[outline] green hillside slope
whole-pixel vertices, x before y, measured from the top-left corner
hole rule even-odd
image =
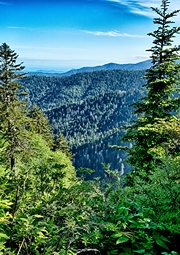
[[[137,101],[144,93],[142,86],[144,83],[143,76],[145,71],[108,70],[110,71],[102,71],[86,72],[69,76],[60,77],[38,76],[30,76],[23,82],[30,95],[28,99],[30,103],[36,103],[44,112],[47,116],[51,124],[55,134],[62,133],[65,137],[73,153],[74,166],[91,168],[95,170],[94,176],[100,175],[104,176],[103,168],[101,162],[110,163],[112,169],[116,169],[122,172],[127,171],[127,166],[122,162],[125,158],[124,152],[117,151],[108,147],[110,145],[117,144],[119,139],[122,134],[120,127],[130,124],[134,118],[130,104]]]

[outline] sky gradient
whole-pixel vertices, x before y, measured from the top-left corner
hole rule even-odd
[[[0,24],[1,44],[5,42],[14,50],[19,54],[19,60],[24,62],[24,64],[28,70],[36,70],[40,69],[62,71],[88,66],[102,65],[110,62],[119,63],[136,63],[148,59],[148,52],[145,51],[152,46],[152,38],[146,35],[156,28],[152,21],[155,14],[150,7],[159,7],[162,0],[63,0],[8,0],[0,1],[0,11],[1,19]],[[170,10],[178,9],[179,5],[179,0],[171,0]],[[175,26],[180,26],[180,13],[175,20]],[[176,44],[180,44],[180,34],[176,40]]]

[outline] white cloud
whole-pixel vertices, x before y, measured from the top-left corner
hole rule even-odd
[[[133,13],[149,17],[154,17],[154,13],[151,9],[151,7],[157,7],[159,8],[162,2],[161,0],[106,0],[109,2],[115,3],[121,5],[126,6],[128,10],[132,13]],[[179,8],[179,0],[172,0],[169,6],[169,10],[171,11],[174,10],[178,10]],[[180,13],[178,19],[180,20]]]
[[[138,61],[141,61],[149,59],[149,55],[147,54],[145,55],[139,55],[132,57]]]
[[[25,27],[13,26],[9,26],[6,28],[11,29],[27,29]]]
[[[117,31],[105,31],[107,32],[101,31],[90,31],[84,30],[82,31],[88,34],[91,34],[96,36],[100,36],[115,37],[124,37],[139,38],[143,38],[147,36],[137,35],[133,34],[121,33]]]
[[[21,30],[33,31],[37,30],[41,30],[42,29],[37,27],[37,28],[26,27],[20,26],[9,26],[6,28],[10,29]]]

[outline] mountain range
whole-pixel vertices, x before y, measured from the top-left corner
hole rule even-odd
[[[84,67],[77,69],[72,69],[66,72],[59,72],[51,70],[50,71],[44,70],[38,70],[34,72],[29,72],[30,75],[37,75],[56,76],[69,76],[73,74],[84,72],[89,72],[105,70],[112,70],[116,69],[127,70],[145,70],[151,67],[151,60],[147,60],[145,61],[144,61],[136,63],[121,64],[113,63],[109,63],[102,65],[90,67]]]

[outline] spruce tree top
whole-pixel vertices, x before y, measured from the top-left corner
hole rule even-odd
[[[180,58],[179,54],[180,46],[173,45],[174,36],[180,33],[180,27],[172,26],[173,21],[170,20],[177,15],[180,10],[176,10],[172,12],[168,12],[169,5],[169,1],[163,0],[160,8],[151,8],[158,15],[154,20],[154,24],[158,26],[156,30],[148,34],[154,38],[152,48],[147,51],[151,52],[152,67],[146,71],[145,79],[146,77],[146,96],[136,103],[134,104],[135,110],[134,114],[138,114],[138,117],[131,126],[127,128],[127,133],[123,136],[122,141],[129,142],[133,142],[132,148],[128,149],[128,161],[134,168],[136,173],[141,172],[142,176],[147,177],[147,173],[156,170],[157,164],[161,164],[161,157],[166,154],[175,156],[179,154],[179,149],[177,149],[177,137],[179,137],[179,129],[180,119],[175,116],[177,116],[177,112],[180,108],[180,99],[179,95],[180,83],[180,64],[178,61]]]
[[[134,112],[142,114],[151,122],[156,118],[168,117],[172,111],[176,111],[180,105],[180,98],[176,96],[179,92],[180,78],[180,64],[176,61],[180,59],[179,52],[180,46],[173,45],[173,40],[176,34],[180,34],[180,27],[172,26],[173,21],[170,20],[177,15],[180,10],[176,10],[172,12],[168,12],[169,1],[163,0],[160,9],[151,7],[154,12],[160,17],[154,18],[154,24],[158,25],[158,28],[153,32],[147,34],[153,37],[154,39],[152,48],[148,50],[152,53],[150,57],[152,60],[152,65],[150,69],[146,73],[145,77],[148,82],[144,85],[147,89],[147,96],[143,98],[141,102],[134,104],[136,111]]]
[[[17,59],[18,57],[17,53],[13,50],[11,50],[9,46],[5,43],[3,43],[0,47],[0,94],[1,102],[5,102],[10,101],[15,100],[16,96],[26,95],[21,91],[20,90],[24,87],[17,82],[19,80],[25,77],[25,73],[22,73],[22,71],[25,67],[21,63],[17,63]]]
[[[0,75],[2,79],[2,75],[5,76],[5,72],[8,72],[8,75],[12,78],[22,78],[20,77],[24,75],[23,74],[15,73],[18,71],[22,71],[25,67],[21,64],[23,63],[18,64],[16,63],[18,56],[18,54],[13,50],[11,50],[9,46],[5,43],[3,43],[0,47]]]

